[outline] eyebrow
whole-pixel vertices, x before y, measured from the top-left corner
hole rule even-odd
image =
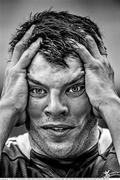
[[[81,79],[83,79],[85,75],[86,74],[79,74],[77,77],[69,82],[65,83],[64,86],[67,86],[75,83]],[[27,74],[27,76],[28,80],[35,84],[42,86],[46,86],[46,87],[48,86],[44,84],[39,81],[34,79],[30,74]]]
[[[30,74],[27,74],[27,76],[28,80],[35,84],[42,86],[46,86],[46,85],[37,80],[36,80],[33,78],[32,77]]]
[[[84,78],[85,74],[80,75],[80,73],[78,76],[69,82],[65,83],[64,86],[68,86],[73,84],[79,81]]]

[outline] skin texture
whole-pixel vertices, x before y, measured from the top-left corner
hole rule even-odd
[[[113,96],[117,95],[116,92],[114,84],[114,73],[112,68],[106,56],[107,55],[102,54],[102,51],[99,50],[94,40],[91,36],[87,35],[86,38],[86,40],[88,44],[88,49],[86,49],[83,45],[76,42],[75,41],[76,45],[73,45],[76,47],[80,57],[84,65],[85,71],[85,79],[86,91],[92,105],[98,112],[100,107],[100,106],[104,104],[111,96]]]
[[[97,112],[107,124],[111,134],[119,162],[120,162],[120,150],[119,146],[120,138],[120,112],[120,100],[116,93],[114,86],[113,71],[106,57],[102,52],[102,49],[98,48],[93,38],[88,35],[85,37],[88,44],[88,50],[83,45],[76,42],[74,44],[83,66],[85,74],[85,91],[75,98],[67,96],[65,88],[70,89],[63,85],[76,76],[79,69],[79,74],[82,70],[77,58],[77,60],[70,58],[66,62],[70,65],[69,69],[62,69],[59,67],[54,67],[46,63],[45,59],[40,57],[37,53],[41,43],[41,38],[32,43],[30,47],[27,50],[25,45],[31,36],[34,26],[32,26],[26,33],[24,36],[16,45],[13,52],[10,56],[6,71],[3,89],[0,104],[0,112],[1,116],[0,121],[1,125],[0,134],[0,152],[1,152],[8,137],[13,127],[17,125],[25,123],[26,117],[26,110],[28,111],[30,123],[30,139],[32,147],[37,151],[47,153],[51,156],[55,155],[57,157],[74,157],[88,148],[92,146],[95,142],[97,127],[92,129],[94,123],[90,119],[90,113],[91,107],[97,111]],[[76,131],[70,131],[66,137],[55,137],[58,135],[51,135],[40,131],[42,124],[50,122],[58,122],[58,120],[63,123],[64,122],[71,125],[77,125]],[[48,83],[46,88],[47,92],[43,98],[39,98],[33,97],[33,92],[36,93],[33,89],[28,88],[27,70],[31,63],[28,74],[35,77],[38,81],[42,80],[44,84]],[[43,71],[38,62],[42,61]]]
[[[32,26],[26,33],[21,40],[17,43],[15,49],[14,47],[14,52],[9,54],[9,59],[5,74],[5,76],[3,88],[1,96],[0,107],[1,121],[0,121],[2,125],[0,131],[0,156],[2,151],[2,150],[7,139],[12,129],[15,125],[19,125],[24,123],[26,119],[26,113],[25,111],[27,103],[28,92],[28,88],[26,78],[26,69],[29,65],[39,48],[41,43],[41,38],[39,38],[34,42],[31,45],[28,49],[24,48],[26,47],[25,45],[26,43],[29,39],[31,35],[34,28],[34,26]]]
[[[31,62],[36,53],[37,52],[41,42],[41,38],[39,38],[27,49],[26,50],[25,45],[28,40],[29,39],[34,28],[34,26],[32,26],[26,33],[26,35],[22,38],[20,42],[18,42],[14,50],[14,52],[9,54],[10,58],[9,56],[10,61],[8,61],[8,64],[6,69],[5,76],[4,84],[2,92],[2,99],[6,101],[7,99],[8,103],[8,106],[10,103],[12,108],[17,114],[16,124],[19,125],[24,123],[26,119],[26,113],[25,111],[27,103],[28,93],[28,88],[26,78],[26,72],[27,68]]]
[[[31,143],[34,149],[39,152],[43,154],[47,154],[49,156],[61,158],[65,158],[69,157],[76,156],[82,153],[87,149],[96,143],[97,139],[97,135],[95,138],[93,131],[91,134],[91,126],[94,120],[90,120],[91,116],[91,106],[88,98],[85,92],[84,85],[84,73],[82,64],[79,59],[71,56],[67,57],[65,61],[68,64],[69,68],[64,68],[57,65],[57,66],[48,63],[45,58],[42,54],[38,53],[34,58],[29,68],[28,78],[29,88],[29,97],[28,110],[30,125],[30,129],[29,131]],[[45,130],[41,127],[48,124],[60,125],[64,125],[74,126],[74,128],[64,135],[53,134],[54,132],[51,133],[47,130]],[[32,82],[33,79],[41,83],[42,85],[37,84]],[[77,80],[71,84],[72,80]],[[93,140],[91,139],[93,136]],[[87,142],[92,141],[89,143]]]

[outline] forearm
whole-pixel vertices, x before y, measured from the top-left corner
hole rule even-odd
[[[12,104],[9,100],[1,100],[0,103],[0,156],[2,151],[2,150],[7,139],[13,127],[14,127],[17,120],[17,113]]]
[[[102,117],[105,121],[107,124],[111,134],[115,148],[119,163],[120,163],[120,99],[117,95],[113,95],[113,96],[107,99],[100,107],[100,113]]]

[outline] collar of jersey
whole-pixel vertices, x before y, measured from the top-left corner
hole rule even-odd
[[[30,159],[31,153],[31,152],[35,152],[36,156],[37,155],[39,154],[37,153],[33,150],[32,149],[30,145],[29,136],[29,134],[27,133],[20,135],[16,138],[16,142],[19,148],[24,155],[29,159]],[[99,128],[99,129],[101,133],[98,144],[97,143],[98,148],[97,146],[99,152],[99,154],[103,154],[110,145],[112,142],[111,136],[109,131],[110,130],[106,129]],[[96,145],[94,146],[89,150],[84,153],[83,156],[85,153],[85,157],[88,153],[89,155],[91,151],[92,153],[92,148],[94,149],[95,146],[96,148]]]

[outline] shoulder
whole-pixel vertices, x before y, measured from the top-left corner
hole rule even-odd
[[[98,175],[98,177],[120,177],[120,165],[119,165],[115,150],[114,145],[113,147],[112,139],[110,133],[108,129],[100,129],[101,131],[101,136],[99,142],[99,155],[95,163],[94,173],[97,173]]]
[[[100,134],[99,143],[98,141],[99,150],[99,154],[103,154],[105,152],[112,142],[112,138],[109,130],[105,128],[101,128],[99,127]]]
[[[3,150],[2,152],[0,164],[0,177],[20,177],[24,175],[26,175],[26,163],[29,163],[29,159],[22,153],[19,147],[17,142],[17,138],[13,137],[15,138],[9,138],[5,145]]]
[[[28,133],[24,133],[26,134],[19,135],[18,137],[13,137],[8,139],[3,150],[3,153],[6,154],[6,153],[9,154],[9,155],[11,158],[13,157],[17,157],[15,156],[20,157],[18,156],[23,157],[27,157],[25,158],[30,159],[30,152],[31,148],[29,140]]]
[[[11,138],[9,138],[6,143],[2,152],[2,157],[6,156],[8,158],[11,160],[13,160],[19,158],[23,158],[24,157],[19,148],[18,149],[17,138],[15,137]]]

